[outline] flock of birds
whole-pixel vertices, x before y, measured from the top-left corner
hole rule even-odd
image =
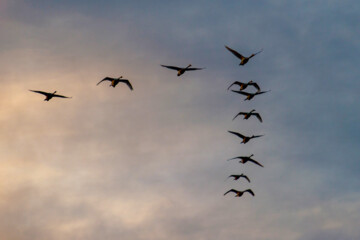
[[[270,91],[262,91],[259,85],[251,80],[247,83],[236,81],[231,84],[228,88],[229,91],[234,85],[239,87],[239,90],[230,90],[233,92],[246,96],[244,101],[253,99],[256,96]],[[249,112],[240,112],[236,114],[232,120],[234,120],[239,116],[243,116],[243,119],[247,120],[253,116],[257,118],[261,123],[262,121],[261,115],[254,109]],[[224,47],[241,60],[240,65],[244,65],[253,57],[262,51],[262,50],[247,57],[242,56],[241,54],[227,46]],[[244,163],[250,162],[264,168],[262,164],[251,158],[255,155],[253,153],[249,156],[238,156],[227,160],[233,160],[240,159],[239,163],[246,164]],[[258,135],[246,136],[238,132],[228,131],[230,133],[240,138],[241,138],[241,143],[245,144],[255,138],[259,138],[265,135]],[[240,197],[246,192],[255,197],[255,193],[251,189],[247,189],[242,191],[235,189],[231,189],[224,193],[224,196],[231,192],[235,193],[235,197]],[[233,180],[238,180],[242,178],[246,179],[250,184],[250,180],[247,175],[243,174],[232,174],[227,178],[233,178]],[[249,92],[243,91],[250,86],[256,89],[256,92]]]
[[[246,96],[244,101],[253,99],[257,95],[265,93],[270,91],[261,91],[260,87],[256,82],[250,81],[246,83],[236,81],[228,87],[229,91],[233,85],[239,86],[239,90],[230,90],[233,92]],[[118,78],[106,77],[98,82],[97,85],[105,81],[109,81],[110,85],[108,86],[115,88],[119,83],[123,83],[127,85],[132,92],[133,87],[128,79],[123,79],[123,75]],[[184,67],[171,66],[165,65],[160,66],[173,70],[177,71],[177,76],[181,76],[183,74],[187,71],[192,71],[206,69],[204,68],[192,68],[190,63],[188,66]],[[249,57],[245,57],[236,51],[227,46],[224,47],[241,60],[239,65],[243,66],[253,57],[263,51],[261,50],[253,54],[252,53]],[[37,90],[29,90],[29,91],[41,94],[45,96],[44,101],[48,101],[55,97],[62,98],[73,98],[69,97],[57,94],[56,95],[57,91],[52,92],[48,92]],[[244,164],[248,162],[251,162],[261,167],[264,166],[252,158],[254,154],[249,155],[251,156],[238,156],[227,160],[231,160],[240,159],[239,163]],[[235,115],[234,119],[241,115],[246,120],[253,116],[257,118],[262,123],[262,119],[259,113],[255,112],[255,108],[249,112],[240,112]],[[258,135],[246,136],[240,133],[232,131],[227,131],[242,139],[241,143],[245,144],[254,138],[259,138],[265,135]],[[248,189],[241,191],[235,189],[231,189],[223,194],[225,195],[231,192],[235,193],[235,197],[241,197],[246,191],[253,196],[255,196],[254,192],[250,189]],[[241,177],[245,179],[250,183],[250,179],[246,175],[242,174],[233,174],[228,177],[238,181]],[[251,86],[258,90],[254,93],[242,91]]]

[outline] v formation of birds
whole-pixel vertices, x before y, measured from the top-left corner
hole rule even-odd
[[[227,89],[246,97],[243,101],[250,100],[256,96],[271,91],[262,91],[259,85],[251,80],[252,81],[246,82],[242,82],[236,81],[231,84]],[[110,87],[116,88],[117,84],[122,83],[126,85],[132,92],[133,87],[128,79],[125,79],[121,76],[117,78],[109,77],[105,77],[96,84],[98,85],[106,81],[110,82],[109,88]],[[182,76],[185,72],[206,69],[204,68],[195,68],[190,64],[185,67],[181,67],[165,65],[160,66],[173,70],[177,71],[177,76]],[[250,55],[249,57],[245,57],[236,51],[227,46],[224,47],[240,60],[239,66],[243,66],[253,57],[263,51],[262,49],[255,53]],[[236,114],[232,120],[234,120],[238,117],[242,115],[244,120],[255,117],[261,122],[263,121],[261,115],[254,109],[248,112],[240,112]],[[56,95],[57,91],[52,92],[48,92],[37,90],[29,90],[29,91],[41,94],[45,96],[44,101],[48,101],[55,97],[60,98],[73,98],[62,95],[57,94]],[[263,168],[263,165],[257,161],[251,158],[255,155],[253,153],[249,156],[238,156],[227,160],[233,160],[240,159],[239,163],[246,164],[244,163],[250,162],[259,166]],[[232,131],[227,131],[230,133],[242,139],[241,142],[245,144],[255,138],[259,138],[265,135],[258,135],[246,136],[238,132]],[[235,193],[235,197],[241,197],[244,193],[248,193],[255,197],[254,192],[250,189],[241,190],[231,189],[224,193],[224,196],[231,192]],[[238,180],[242,178],[246,180],[250,183],[250,179],[245,174],[241,173],[242,174],[232,174],[227,178],[233,178],[233,180]],[[258,91],[252,93],[247,91],[242,91],[248,88],[253,87]],[[239,87],[239,90],[235,90],[231,89],[234,85]]]

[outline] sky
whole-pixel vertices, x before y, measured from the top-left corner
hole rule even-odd
[[[359,96],[360,6],[357,1],[287,1],[279,0],[177,1],[108,1],[0,0],[0,185],[0,238],[8,240],[58,240],[62,239],[91,240],[233,239],[262,240],[360,240],[360,185],[359,170],[360,119]],[[247,102],[243,96],[226,90],[233,81],[256,81],[263,90],[272,90]],[[106,76],[123,77],[131,81],[134,91],[121,84],[111,89],[107,83],[95,85]],[[239,66],[240,60],[224,48],[225,44],[246,56],[264,49],[244,66]],[[175,71],[161,67],[160,64],[184,67],[191,64],[204,70],[188,72],[178,78]],[[32,89],[59,93],[73,98],[43,101],[44,96],[28,91]],[[262,116],[263,124],[255,118],[231,120],[238,112],[256,109]],[[252,154],[265,168],[248,163],[243,165],[226,159]],[[252,188],[256,197],[246,194],[240,198],[223,194],[231,188],[241,190]],[[250,135],[266,135],[244,144],[228,130]],[[229,174],[246,174],[252,182],[227,180]]]

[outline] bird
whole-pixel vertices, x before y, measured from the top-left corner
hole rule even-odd
[[[233,92],[247,96],[244,100],[244,101],[249,100],[251,100],[254,96],[262,94],[270,91],[271,90],[266,91],[262,91],[258,92],[260,91],[254,93],[250,93],[246,92],[239,90],[241,91],[234,90],[230,90]]]
[[[225,193],[224,192],[224,196],[230,192],[234,192],[236,194],[235,197],[240,197],[246,192],[250,193],[252,196],[255,196],[254,192],[250,189],[245,190],[243,191],[239,191],[235,189],[232,189],[230,190]]]
[[[242,159],[238,162],[244,164],[249,161],[249,162],[253,162],[253,163],[262,167],[265,167],[257,161],[251,158],[251,157],[255,155],[253,154],[249,155],[251,156],[239,156],[229,159],[228,160],[240,159]]]
[[[241,143],[244,143],[245,144],[251,140],[251,139],[261,137],[265,135],[259,135],[245,136],[237,132],[229,131],[228,132],[233,134],[243,139]]]
[[[263,49],[260,50],[260,51],[250,55],[249,57],[245,57],[236,51],[225,45],[225,48],[228,50],[237,57],[238,57],[241,61],[239,65],[244,65],[253,57],[263,51]]]
[[[242,177],[245,178],[250,184],[250,180],[246,175],[242,174],[239,174],[241,175],[231,175],[227,178],[233,177],[235,181],[236,180],[237,180]]]
[[[54,97],[65,98],[71,98],[73,97],[69,97],[61,95],[55,94],[57,91],[52,92],[54,93],[43,92],[45,91],[32,90],[28,90],[30,91],[41,94],[45,95],[47,97],[43,100],[46,101],[48,101]]]
[[[228,88],[228,91],[232,85],[238,85],[240,86],[240,90],[244,90],[245,89],[249,86],[254,86],[257,90],[258,93],[260,90],[260,89],[259,85],[255,82],[254,83],[251,79],[248,83],[245,83],[237,81],[233,82]]]
[[[259,113],[258,113],[253,112],[256,110],[254,109],[249,112],[240,112],[236,115],[235,116],[232,120],[234,120],[237,116],[242,115],[244,115],[244,118],[242,119],[246,119],[246,120],[250,118],[252,116],[256,116],[261,123],[262,121],[262,119]]]
[[[133,90],[133,88],[129,80],[127,79],[122,79],[122,76],[118,77],[120,78],[116,78],[106,77],[96,84],[98,85],[102,82],[105,81],[109,81],[112,83],[108,86],[112,87],[111,86],[115,88],[116,85],[120,82],[122,82],[126,84],[130,89],[131,90]]]
[[[164,67],[174,70],[178,71],[177,76],[181,76],[183,74],[187,71],[200,70],[205,69],[203,68],[189,68],[193,65],[189,64],[188,66],[184,68],[173,66],[162,65],[160,66]]]

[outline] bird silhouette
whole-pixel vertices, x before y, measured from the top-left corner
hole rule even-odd
[[[228,90],[232,87],[230,86],[236,85],[240,86],[240,90],[244,90],[245,89],[249,86],[254,86],[257,90],[258,93],[260,90],[260,89],[259,85],[255,82],[254,82],[251,80],[247,83],[237,81],[233,82],[228,88]]]
[[[245,163],[249,161],[249,162],[253,162],[253,163],[262,167],[265,167],[257,161],[251,158],[251,157],[255,155],[253,154],[249,155],[251,156],[239,156],[229,159],[228,160],[228,161],[236,159],[240,159],[239,163],[245,164]]]
[[[240,112],[236,115],[235,116],[232,120],[233,120],[240,115],[244,115],[244,118],[242,119],[246,119],[246,120],[250,118],[252,116],[256,116],[261,123],[262,121],[262,119],[259,113],[255,113],[254,111],[256,110],[254,109],[249,112]]]
[[[52,93],[42,91],[34,90],[28,90],[30,91],[41,94],[45,95],[47,97],[43,100],[46,101],[48,101],[54,97],[65,98],[71,98],[73,97],[69,97],[61,95],[55,94],[57,91],[55,91]]]
[[[244,65],[253,57],[263,51],[263,49],[260,50],[260,51],[250,55],[249,57],[245,57],[236,51],[225,45],[225,48],[228,50],[237,57],[238,57],[241,61],[239,65]]]
[[[232,189],[230,190],[225,193],[224,192],[224,196],[230,192],[234,192],[236,194],[235,197],[240,197],[246,192],[250,193],[252,196],[255,196],[254,192],[250,189],[244,190],[245,191],[241,191],[234,189]]]
[[[133,90],[133,88],[129,80],[127,79],[122,79],[122,76],[118,77],[120,78],[116,78],[106,77],[96,84],[98,85],[102,82],[105,81],[109,81],[112,83],[108,86],[116,88],[114,87],[120,82],[124,83],[131,89],[129,90]]]
[[[243,139],[241,143],[244,143],[245,144],[251,140],[251,139],[261,137],[265,135],[259,135],[245,136],[237,132],[229,131],[228,132],[233,134]]]
[[[233,92],[243,95],[247,96],[246,97],[244,100],[244,101],[249,100],[250,100],[257,95],[259,95],[270,91],[271,90],[265,91],[263,91],[252,93],[245,92],[240,90],[241,91],[234,90],[230,90]]]
[[[234,175],[231,175],[227,178],[233,177],[235,181],[236,180],[237,180],[242,177],[245,178],[250,184],[250,180],[246,175],[242,174],[238,175],[232,174]]]
[[[183,74],[187,71],[200,70],[205,69],[203,68],[189,68],[193,65],[189,64],[188,66],[184,68],[174,66],[160,65],[163,67],[170,68],[168,69],[176,70],[178,72],[177,75],[177,76],[181,76]]]

